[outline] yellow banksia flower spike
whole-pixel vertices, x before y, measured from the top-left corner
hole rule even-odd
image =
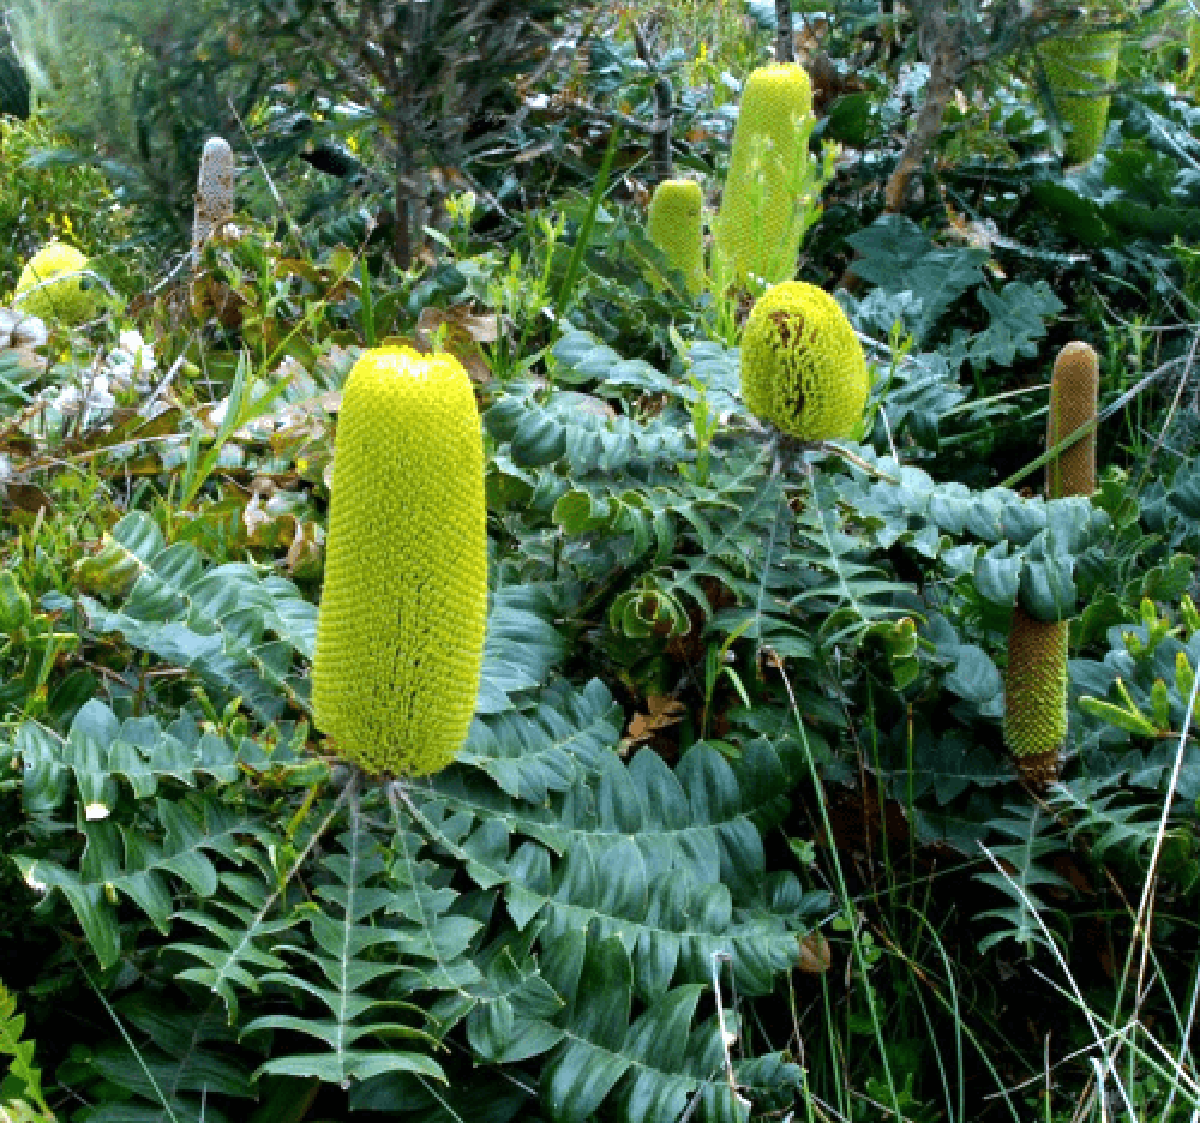
[[[1117,76],[1121,32],[1112,30],[1101,30],[1052,38],[1040,44],[1037,48],[1059,117],[1066,129],[1063,158],[1068,165],[1087,163],[1099,153],[1107,126],[1111,97],[1108,92]]]
[[[471,384],[461,364],[450,355],[424,356],[408,347],[384,347],[365,352],[348,375],[337,427],[324,581],[312,673],[314,723],[335,741],[335,753],[373,774],[432,774],[450,764],[463,744],[474,712],[483,654],[487,590],[486,517],[481,423]]]
[[[664,255],[670,264],[684,276],[688,293],[694,296],[699,294],[704,286],[702,227],[702,195],[699,183],[691,180],[669,179],[658,184],[650,202],[647,220],[647,237]]]
[[[733,139],[729,169],[713,231],[721,274],[732,282],[746,284],[751,276],[772,284],[793,278],[804,227],[801,198],[796,196],[810,184],[804,172],[809,160],[807,147],[813,124],[811,82],[803,67],[793,62],[763,66],[750,74],[744,87]]]
[[[851,324],[834,298],[821,289],[805,282],[791,281],[774,286],[756,302],[745,325],[741,345],[741,382],[744,401],[753,415],[804,441],[852,438],[861,424],[871,381],[863,350]]]
[[[77,326],[98,316],[105,304],[105,292],[97,280],[80,276],[90,268],[84,254],[74,247],[62,242],[51,242],[35,254],[24,267],[17,284],[14,302],[22,311],[51,323],[69,326]]]

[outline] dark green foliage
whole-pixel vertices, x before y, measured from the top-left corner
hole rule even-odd
[[[265,724],[277,718],[287,704],[307,713],[310,688],[307,675],[299,672],[297,658],[311,659],[317,611],[292,582],[260,574],[253,566],[242,564],[206,565],[201,552],[187,543],[168,547],[152,518],[136,512],[117,524],[99,551],[79,568],[81,587],[123,600],[119,610],[110,610],[92,595],[79,598],[90,628],[97,633],[119,632],[128,643],[177,665],[188,667],[223,700],[237,696]],[[499,713],[512,706],[511,697],[538,685],[561,658],[562,642],[545,620],[550,607],[535,587],[493,587],[478,706],[479,714]]]
[[[997,816],[988,823],[989,828],[1009,840],[989,847],[985,851],[993,868],[977,874],[978,880],[995,888],[1008,897],[1011,903],[1007,906],[988,909],[979,918],[1001,921],[1003,926],[981,939],[979,946],[983,952],[1004,940],[1011,939],[1031,951],[1035,944],[1046,944],[1051,938],[1050,921],[1052,912],[1041,895],[1048,888],[1062,888],[1069,885],[1062,877],[1037,864],[1038,860],[1064,848],[1062,841],[1042,835],[1047,825],[1045,816],[1037,807],[1008,806],[1003,817]]]
[[[981,285],[984,279],[982,268],[987,259],[987,252],[977,247],[938,247],[930,237],[905,216],[890,214],[883,216],[871,227],[845,239],[858,255],[853,270],[863,280],[887,292],[911,292],[920,304],[912,310],[912,318],[905,325],[920,345],[926,340],[944,313],[965,293]]]
[[[23,67],[13,51],[6,31],[0,27],[0,116],[11,116],[23,119],[28,117],[30,109],[30,91],[28,78]]]
[[[297,673],[295,654],[311,657],[317,612],[292,583],[280,578],[261,577],[252,566],[234,563],[208,567],[198,549],[187,544],[167,547],[153,519],[136,512],[115,526],[100,552],[81,566],[80,579],[85,588],[126,598],[120,611],[111,611],[89,595],[80,599],[90,625],[97,633],[121,632],[127,641],[175,664],[193,668],[202,682],[227,696],[239,696],[265,723],[275,719],[286,704],[306,707],[309,690],[308,678]]]
[[[440,1077],[434,1043],[467,1014],[467,1036],[482,1057],[498,1064],[551,1051],[543,1080],[557,1118],[582,1118],[611,1093],[625,1118],[672,1119],[682,1102],[699,1095],[710,1119],[736,1118],[724,1080],[712,1077],[721,1052],[715,1020],[698,1020],[696,1004],[722,950],[733,954],[733,976],[742,994],[766,994],[794,957],[796,932],[828,898],[804,893],[791,875],[767,875],[760,829],[777,820],[786,767],[765,741],[753,746],[734,769],[713,750],[697,744],[673,773],[654,753],[641,752],[627,766],[612,752],[611,699],[596,683],[577,698],[558,690],[542,716],[548,738],[538,767],[537,726],[502,716],[471,742],[462,767],[403,797],[416,827],[378,822],[351,806],[348,829],[314,847],[343,800],[319,803],[287,849],[292,857],[280,883],[267,857],[284,839],[231,803],[242,770],[313,776],[285,750],[266,757],[255,740],[236,746],[183,720],[164,731],[151,719],[118,720],[98,702],[83,708],[66,740],[27,724],[13,744],[26,762],[25,801],[39,834],[49,838],[60,815],[84,813],[89,821],[72,859],[25,852],[16,858],[26,882],[42,893],[61,890],[102,966],[124,955],[116,905],[127,900],[161,931],[175,979],[214,992],[252,1041],[269,1030],[274,1040],[259,1075],[309,1076],[334,1085],[396,1071]],[[446,855],[484,892],[496,893],[524,942],[511,936],[477,960],[481,923],[447,879]],[[110,1079],[134,1080],[135,1064],[114,1044],[91,1062]],[[249,1094],[244,1068],[208,1089],[220,1098]],[[172,1107],[187,1109],[191,1078],[166,1082]],[[165,1021],[155,1040],[166,1054],[183,1025],[160,1012]],[[772,1095],[799,1078],[786,1064],[769,1078]],[[302,868],[319,908],[306,905],[292,880]],[[154,1099],[151,1088],[133,1081],[137,1095]],[[587,983],[589,971],[600,971],[607,984]],[[441,996],[431,1005],[416,1004],[418,994]],[[596,1048],[612,1054],[597,1072]],[[533,945],[542,948],[541,970],[530,957]],[[633,994],[646,1006],[638,1015],[629,1006]],[[371,1043],[400,1039],[384,1051]]]
[[[371,110],[390,149],[386,176],[392,187],[394,215],[393,242],[398,263],[406,268],[420,244],[420,221],[433,188],[429,175],[435,167],[460,168],[468,154],[489,144],[516,108],[508,84],[518,75],[533,70],[544,58],[553,34],[554,21],[569,9],[559,0],[520,4],[497,0],[362,0],[351,10],[333,0],[296,0],[284,5],[249,0],[229,0],[238,23],[271,52],[281,72],[315,94],[353,100]]]
[[[189,240],[197,170],[204,141],[213,134],[228,137],[237,149],[241,127],[271,82],[278,80],[248,42],[227,30],[234,26],[232,6],[224,0],[207,0],[181,8],[162,2],[147,3],[74,0],[52,5],[44,0],[21,0],[14,13],[18,47],[33,61],[42,80],[39,93],[58,132],[72,142],[74,160],[102,167],[126,203],[138,204],[141,220],[169,242],[181,247]]]
[[[161,991],[148,991],[118,1001],[112,1014],[128,1035],[128,1040],[115,1039],[81,1050],[68,1067],[71,1075],[85,1091],[119,1090],[118,1095],[96,1107],[94,1116],[109,1123],[128,1118],[161,1119],[169,1112],[178,1120],[199,1123],[204,1119],[230,1123],[249,1110],[256,1096],[251,1067],[254,1052],[240,1045],[235,1030],[224,1022],[219,1004],[211,1003],[191,1013],[165,1008]]]

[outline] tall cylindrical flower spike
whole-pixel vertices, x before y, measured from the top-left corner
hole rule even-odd
[[[806,227],[804,203],[816,183],[807,147],[814,123],[810,79],[802,66],[793,63],[767,65],[750,73],[744,88],[733,139],[730,165],[714,229],[715,250],[725,279],[745,285],[752,276],[771,284],[791,279],[795,273],[799,247]]]
[[[232,220],[236,169],[232,147],[221,137],[211,137],[204,145],[200,164],[194,210],[191,253],[193,269],[198,266],[204,243],[223,226]]]
[[[336,753],[372,773],[431,774],[450,764],[464,741],[474,710],[482,661],[486,611],[486,518],[481,424],[470,381],[460,363],[449,355],[424,356],[407,347],[384,347],[364,353],[348,376],[337,427],[324,582],[312,674],[314,723],[336,741]]]
[[[656,187],[649,206],[647,222],[647,234],[650,240],[664,255],[670,264],[683,275],[689,293],[694,296],[699,294],[704,286],[702,227],[702,195],[700,185],[692,180],[671,179],[663,181]]]
[[[1068,636],[1069,621],[1038,621],[1016,605],[1008,642],[1008,665],[1005,683],[1004,737],[1022,776],[1031,783],[1041,787],[1057,778],[1059,755],[1067,735]],[[1087,343],[1071,342],[1060,351],[1052,373],[1047,438],[1049,448],[1085,424],[1097,418],[1099,376],[1097,355]],[[1046,462],[1046,493],[1050,500],[1075,495],[1091,496],[1096,486],[1095,429]]]
[[[1050,405],[1047,428],[1047,447],[1053,447],[1081,426],[1097,419],[1099,376],[1098,358],[1093,348],[1085,343],[1076,341],[1067,344],[1060,352],[1055,363],[1050,388]],[[1046,491],[1049,498],[1092,494],[1096,487],[1096,433],[1094,428],[1062,451],[1046,465]]]
[[[744,327],[741,348],[741,382],[744,401],[752,413],[796,438],[811,441],[853,437],[863,417],[870,381],[864,353],[853,328],[835,299],[815,285],[793,281],[774,286],[756,302]]]
[[[1058,114],[1065,128],[1064,159],[1068,165],[1087,163],[1099,152],[1106,130],[1111,97],[1108,92],[1116,78],[1121,38],[1119,31],[1093,31],[1046,40],[1037,48]]]

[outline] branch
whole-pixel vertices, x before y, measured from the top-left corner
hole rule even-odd
[[[775,0],[775,7],[777,27],[776,44],[776,61],[781,63],[796,62],[794,42],[793,18],[790,0]]]
[[[961,24],[951,24],[940,5],[926,4],[920,11],[919,39],[922,54],[930,64],[930,75],[923,102],[911,134],[885,188],[886,209],[892,213],[905,209],[912,175],[919,169],[940,131],[945,112],[973,58],[967,47]]]
[[[654,126],[651,130],[651,153],[654,178],[660,182],[671,177],[673,170],[671,131],[673,112],[673,90],[669,81],[658,69],[656,62],[652,60],[640,24],[633,22],[633,33],[636,52],[654,78],[655,110]]]

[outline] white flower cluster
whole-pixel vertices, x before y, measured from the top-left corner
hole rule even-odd
[[[145,392],[150,389],[149,373],[157,369],[153,348],[144,341],[140,333],[135,328],[120,332],[118,347],[109,353],[107,364],[110,379],[117,389],[129,389]]]
[[[53,390],[48,402],[53,409],[63,416],[83,413],[85,422],[93,416],[111,411],[117,406],[115,394],[132,391],[142,394],[150,390],[150,374],[158,368],[152,347],[143,340],[139,331],[130,329],[120,333],[117,347],[111,350],[97,369],[84,375],[78,383]]]
[[[46,326],[41,319],[18,308],[0,307],[0,348],[14,348],[21,347],[32,348],[40,346],[46,342],[48,337]]]

